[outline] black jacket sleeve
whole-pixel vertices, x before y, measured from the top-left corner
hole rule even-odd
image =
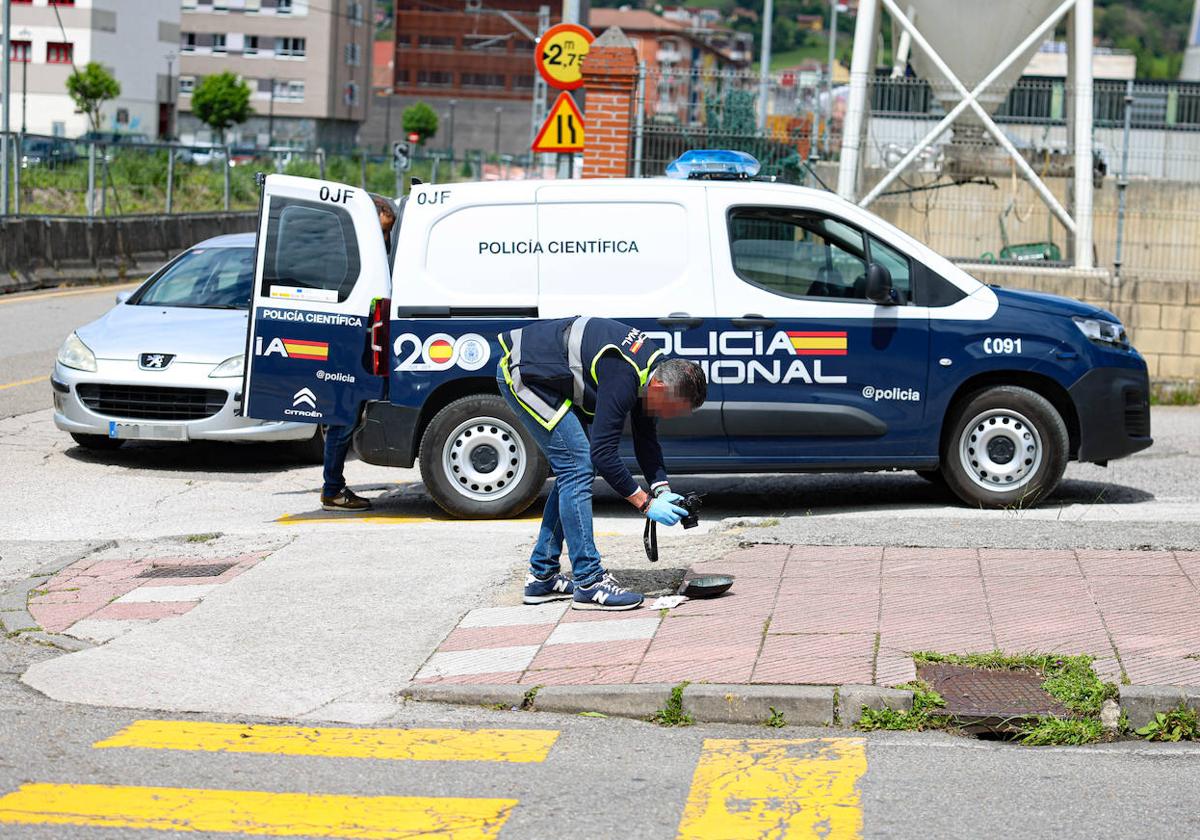
[[[600,359],[596,369],[598,382],[596,412],[591,427],[591,452],[593,465],[606,482],[622,497],[628,497],[637,491],[638,485],[619,457],[619,445],[626,417],[630,417],[635,454],[645,476],[652,485],[667,481],[657,437],[655,420],[643,411],[639,397],[639,384],[637,375],[629,363],[619,356],[605,356]]]

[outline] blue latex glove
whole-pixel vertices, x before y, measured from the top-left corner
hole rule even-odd
[[[646,511],[647,518],[664,526],[674,526],[680,522],[681,517],[686,516],[688,511],[672,502],[669,497],[683,498],[673,493],[669,493],[653,500]]]
[[[682,495],[668,490],[657,497],[673,504],[684,501],[684,497]]]

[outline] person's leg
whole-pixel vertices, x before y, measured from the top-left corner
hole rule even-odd
[[[361,511],[371,508],[371,502],[356,495],[347,488],[344,476],[344,467],[355,429],[354,424],[343,426],[327,426],[325,432],[325,443],[323,463],[323,484],[321,494],[322,507],[327,510],[346,511]]]
[[[589,442],[580,422],[573,413],[566,413],[550,433],[545,452],[556,477],[559,519],[571,560],[574,579],[578,585],[592,583],[603,575],[599,554],[594,542],[592,515],[592,494],[593,472]]]

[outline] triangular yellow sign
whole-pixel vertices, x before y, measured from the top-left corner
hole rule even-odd
[[[585,137],[583,117],[569,92],[563,91],[556,100],[532,145],[533,152],[574,152],[583,150]]]

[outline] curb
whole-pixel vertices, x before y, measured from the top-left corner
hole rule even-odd
[[[857,721],[863,707],[874,708],[912,709],[912,693],[908,691],[859,685],[742,685],[690,684],[683,689],[681,710],[692,716],[696,722],[763,725],[777,713],[788,726],[831,726],[839,722],[845,726]],[[535,691],[532,710],[563,713],[597,712],[610,716],[646,720],[667,705],[675,686],[670,684],[622,684],[585,686],[546,686]],[[399,697],[411,701],[480,706],[498,706],[520,709],[534,686],[506,685],[413,684],[399,692]]]
[[[1120,686],[1118,700],[1121,711],[1125,713],[1129,726],[1134,729],[1141,728],[1154,720],[1156,714],[1169,712],[1183,705],[1200,713],[1200,687],[1194,686],[1162,685],[1155,686]]]

